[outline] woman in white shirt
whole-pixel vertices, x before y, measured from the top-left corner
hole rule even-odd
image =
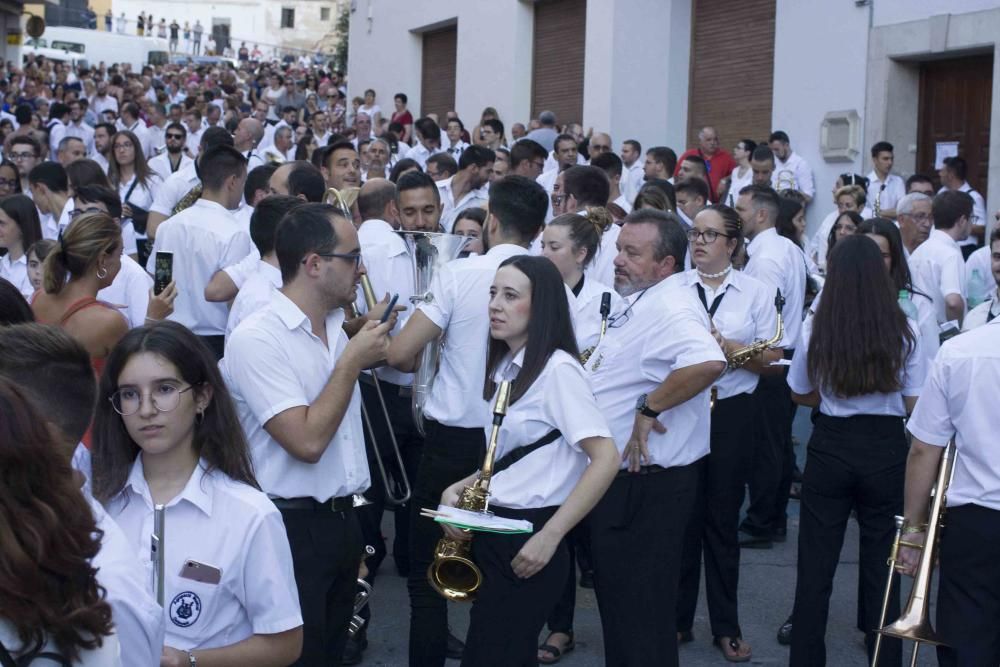
[[[711,418],[711,451],[702,466],[703,491],[699,494],[698,506],[686,535],[678,599],[677,628],[683,639],[690,637],[697,602],[702,554],[704,550],[706,594],[714,642],[729,660],[745,661],[751,658],[750,646],[742,640],[737,601],[740,552],[738,537],[740,510],[752,460],[751,451],[746,445],[746,434],[754,431],[760,412],[754,395],[761,373],[777,373],[771,363],[783,357],[781,349],[761,351],[741,366],[733,366],[715,383],[716,399]],[[776,330],[776,295],[764,283],[733,268],[733,258],[741,255],[744,235],[740,216],[729,206],[711,205],[699,213],[687,233],[694,267],[682,276],[683,289],[692,290],[710,316],[714,334],[727,357],[755,341],[772,339]]]
[[[8,251],[0,260],[0,277],[9,281],[29,300],[34,292],[28,272],[28,259],[26,250],[43,238],[37,209],[31,199],[20,193],[0,199],[0,247]]]
[[[109,156],[108,176],[112,186],[118,193],[121,199],[123,225],[131,223],[134,228],[138,249],[138,262],[144,266],[148,254],[147,245],[146,224],[156,188],[161,182],[158,176],[149,168],[138,137],[130,131],[122,130],[112,136]]]
[[[473,558],[483,573],[483,583],[473,606],[462,665],[480,667],[536,664],[536,639],[563,590],[570,564],[564,538],[601,498],[618,471],[619,457],[579,359],[562,278],[551,262],[543,258],[523,255],[502,262],[490,290],[490,334],[483,396],[491,401],[501,380],[512,381],[509,407],[501,428],[492,484],[490,510],[499,516],[531,521],[534,527],[533,535],[477,533],[472,544]],[[463,488],[475,482],[478,472],[445,489],[440,503],[454,507]],[[469,535],[446,527],[449,537],[469,540]]]
[[[863,622],[870,659],[882,604],[885,560],[893,541],[895,530],[894,516],[902,513],[904,476],[908,449],[903,420],[912,409],[926,374],[926,360],[921,350],[919,330],[897,304],[897,291],[886,270],[878,245],[866,236],[856,235],[839,240],[831,255],[825,287],[810,330],[805,328],[787,379],[796,403],[817,409],[801,490],[801,512],[790,666],[825,664],[825,635],[830,595],[850,512],[856,511],[860,530],[859,577]],[[901,663],[901,642],[883,637],[882,648],[887,665]],[[898,585],[888,608],[888,618],[899,617]]]
[[[371,125],[372,129],[376,134],[380,133],[381,113],[381,109],[376,103],[376,92],[372,89],[367,89],[364,94],[364,103],[358,108],[356,113],[367,113],[371,119]]]
[[[734,206],[740,192],[743,188],[752,184],[753,173],[750,164],[750,158],[757,146],[756,142],[750,139],[743,139],[738,142],[733,150],[733,156],[738,166],[730,174],[728,178],[729,183],[724,203],[730,206]]]
[[[280,513],[255,482],[247,446],[230,396],[221,378],[213,356],[188,329],[170,321],[130,331],[111,352],[101,378],[93,450],[93,490],[134,546],[137,557],[149,562],[154,505],[165,505],[163,608],[168,620],[162,665],[173,667],[220,664],[279,667],[292,663],[302,651],[302,624],[289,545]],[[156,586],[154,568],[150,562],[150,587]]]
[[[111,609],[98,582],[91,561],[101,548],[101,533],[58,442],[46,426],[46,420],[23,390],[7,379],[0,380],[0,490],[0,664],[55,664],[91,667],[117,667],[121,664]],[[7,657],[16,657],[18,663],[6,662]]]

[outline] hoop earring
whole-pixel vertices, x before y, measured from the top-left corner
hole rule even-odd
[[[97,276],[98,278],[103,280],[107,276],[108,272],[106,268],[104,267],[100,267],[97,272]]]
[[[204,410],[198,410],[196,414],[196,424],[199,425],[203,423],[204,419]]]

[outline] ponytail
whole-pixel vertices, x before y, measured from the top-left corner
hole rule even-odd
[[[96,212],[82,215],[71,223],[59,236],[55,246],[45,259],[43,267],[43,287],[46,293],[58,294],[68,281],[79,278],[85,274],[95,265],[102,254],[110,252],[120,247],[121,239],[121,226],[106,213]]]
[[[60,232],[60,237],[55,246],[46,257],[43,264],[43,288],[46,293],[54,294],[58,294],[66,283],[70,275],[70,271],[67,260],[62,241],[62,236]]]
[[[548,224],[568,227],[568,237],[573,244],[575,251],[583,247],[587,252],[583,262],[584,267],[588,266],[595,255],[600,245],[603,233],[614,221],[610,213],[604,207],[587,207],[584,214],[571,213],[560,215]]]

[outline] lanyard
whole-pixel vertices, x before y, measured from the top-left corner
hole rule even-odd
[[[703,286],[699,283],[694,283],[699,297],[711,319],[714,316],[729,286],[715,297],[710,308],[708,305],[705,290]]]

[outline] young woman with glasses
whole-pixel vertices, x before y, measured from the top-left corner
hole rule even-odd
[[[133,330],[114,348],[101,378],[95,424],[93,491],[135,546],[136,553],[148,553],[155,505],[165,505],[163,611],[169,621],[161,665],[184,667],[197,664],[288,665],[300,656],[302,637],[302,620],[297,599],[289,545],[280,513],[256,484],[248,449],[232,400],[209,350],[185,326],[165,322]],[[151,586],[156,584],[151,561]]]
[[[685,538],[677,612],[678,641],[692,641],[691,633],[699,591],[700,568],[704,552],[706,591],[713,641],[729,661],[748,661],[751,657],[751,647],[742,639],[737,600],[740,553],[738,538],[740,509],[752,459],[752,450],[746,446],[746,434],[755,430],[759,412],[754,394],[761,374],[774,373],[771,363],[783,357],[781,349],[760,351],[744,363],[735,361],[715,385],[716,398],[711,419],[710,454],[701,462],[701,490]],[[693,268],[677,278],[679,286],[694,293],[709,315],[713,334],[728,358],[754,341],[772,339],[776,330],[776,296],[764,283],[734,268],[732,259],[742,252],[744,232],[738,212],[725,205],[712,205],[699,212],[687,233]]]
[[[108,156],[108,175],[112,186],[119,194],[122,204],[122,224],[131,222],[134,228],[140,259],[148,255],[145,250],[148,240],[146,233],[146,224],[149,210],[152,205],[154,192],[161,183],[159,176],[149,169],[140,141],[134,133],[123,129],[111,137],[111,150]]]

